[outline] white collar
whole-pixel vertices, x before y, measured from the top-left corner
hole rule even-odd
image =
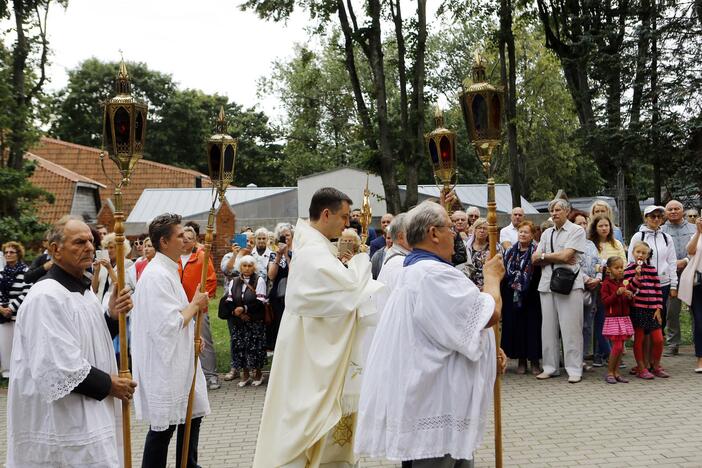
[[[177,276],[178,274],[178,264],[168,257],[160,252],[156,252],[156,254],[152,261],[160,265],[161,265],[169,271],[173,273]]]

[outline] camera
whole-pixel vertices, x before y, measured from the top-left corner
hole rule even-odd
[[[283,243],[285,244],[287,243],[287,239],[285,235],[281,235],[279,239],[278,240],[279,243]]]

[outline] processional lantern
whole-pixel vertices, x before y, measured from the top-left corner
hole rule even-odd
[[[494,150],[501,143],[503,99],[504,92],[502,87],[497,87],[487,82],[486,71],[481,55],[476,54],[472,72],[472,82],[465,80],[463,84],[463,91],[459,96],[464,119],[469,137],[483,166],[487,177],[491,178],[491,161]]]
[[[104,149],[108,152],[110,158],[117,166],[122,176],[123,184],[127,184],[132,170],[138,161],[143,155],[146,132],[147,112],[147,104],[134,98],[131,93],[131,83],[125,63],[121,61],[115,87],[116,95],[106,102],[104,109],[103,142]]]
[[[435,181],[440,190],[446,195],[454,188],[457,181],[457,162],[455,149],[456,133],[445,128],[443,115],[440,109],[436,107],[434,116],[435,122],[435,129],[431,132],[425,135],[426,150],[429,157],[433,170]],[[446,208],[449,213],[452,213],[448,203]]]
[[[221,205],[227,203],[226,196],[227,187],[231,184],[234,178],[234,170],[238,144],[238,140],[227,134],[227,124],[223,106],[222,106],[217,117],[214,134],[207,141],[207,155],[209,174],[214,194],[209,214],[204,242],[203,259],[199,292],[205,293],[206,289],[208,266],[212,246],[215,216],[216,215],[215,206],[218,198]],[[198,311],[195,320],[194,345],[194,370],[187,404],[180,464],[181,468],[187,468],[192,415],[193,411],[195,388],[198,370],[198,363],[201,346],[202,311]]]
[[[485,68],[482,57],[477,52],[472,70],[472,82],[465,80],[463,84],[463,91],[459,96],[463,114],[469,137],[487,177],[487,211],[490,257],[496,255],[498,234],[495,191],[495,185],[492,162],[493,152],[501,143],[502,132],[503,88],[494,86],[487,81]],[[495,449],[495,467],[502,468],[502,436],[501,413],[501,380],[498,372],[493,389]],[[498,321],[493,327],[496,342],[500,344],[500,325]]]
[[[143,155],[146,132],[147,106],[144,102],[134,99],[131,93],[131,82],[123,58],[120,63],[115,89],[116,95],[104,103],[103,116],[103,148],[100,154],[100,162],[104,175],[114,184],[114,226],[116,249],[117,286],[115,294],[125,288],[125,279],[124,224],[125,216],[122,198],[122,188],[128,184],[133,170]],[[118,323],[120,351],[119,376],[130,379],[127,325],[127,311],[119,314]],[[131,468],[131,438],[129,401],[122,401],[123,453],[124,467]],[[105,167],[105,151],[116,166],[120,175],[119,180],[112,180]]]
[[[209,139],[207,145],[207,153],[209,173],[211,181],[221,198],[229,185],[233,182],[236,157],[238,144],[238,140],[227,134],[227,124],[223,106],[221,106],[215,127],[215,133]]]

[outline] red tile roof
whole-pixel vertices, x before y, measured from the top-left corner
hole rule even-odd
[[[26,153],[25,158],[36,162],[37,164],[34,172],[30,179],[33,184],[41,188],[54,195],[55,199],[54,203],[42,202],[37,207],[37,213],[40,220],[44,222],[51,223],[55,222],[63,216],[70,213],[72,208],[77,183],[84,183],[103,188],[105,187],[100,183],[57,165],[40,157],[30,153]]]
[[[105,175],[102,170],[99,158],[101,150],[55,139],[43,137],[35,148],[31,149],[32,154],[37,155],[66,169],[104,185],[100,190],[100,196],[102,201],[112,198],[114,191],[114,184]],[[134,205],[145,188],[181,188],[196,187],[196,180],[200,177],[202,185],[206,187],[210,185],[208,177],[196,171],[167,165],[143,159],[138,162],[133,171],[129,185],[123,188],[123,200],[125,212],[128,213]],[[120,176],[115,164],[107,158],[105,162],[105,167],[110,178],[117,181]]]

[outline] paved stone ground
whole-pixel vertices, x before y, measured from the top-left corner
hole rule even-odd
[[[692,373],[695,362],[691,349],[685,348],[680,356],[665,359],[664,364],[672,375],[670,379],[644,381],[633,378],[630,384],[607,385],[603,381],[603,368],[586,373],[584,380],[576,385],[568,384],[564,376],[540,382],[530,376],[515,375],[512,368],[503,380],[503,403],[504,465],[508,467],[560,467],[575,466],[628,467],[702,467],[702,376]],[[206,418],[201,428],[200,449],[200,463],[204,468],[251,467],[264,395],[265,387],[238,389],[234,382],[223,382],[222,388],[209,393],[213,414]],[[483,446],[476,452],[476,467],[494,466],[493,451],[493,428],[490,422]],[[133,466],[140,467],[145,431],[145,425],[133,423]],[[6,393],[3,389],[0,399],[0,460],[4,460],[6,443]],[[400,464],[385,461],[363,460],[362,467],[396,467]],[[169,468],[174,466],[174,438],[171,447]],[[633,357],[629,354],[626,359],[630,364]]]

